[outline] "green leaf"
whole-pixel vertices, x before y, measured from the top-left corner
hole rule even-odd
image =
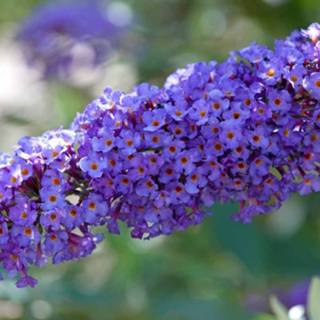
[[[277,319],[278,320],[290,320],[288,316],[288,312],[284,306],[283,306],[275,296],[271,296],[270,301],[270,305],[273,312],[276,315]]]
[[[269,172],[273,175],[279,180],[283,179],[282,178],[282,176],[278,169],[275,167],[270,167]]]
[[[275,317],[267,314],[261,314],[259,315],[254,317],[253,320],[277,320]]]
[[[320,279],[319,277],[315,277],[312,281],[309,289],[308,300],[308,313],[310,320],[318,320],[320,317]]]

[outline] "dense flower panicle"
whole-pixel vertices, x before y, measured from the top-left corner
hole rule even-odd
[[[36,281],[27,274],[29,265],[43,265],[50,259],[56,263],[89,255],[103,236],[93,233],[96,226],[106,226],[110,233],[118,234],[120,220],[130,228],[132,237],[146,239],[178,231],[201,222],[206,214],[205,207],[217,202],[236,201],[241,205],[235,219],[247,223],[256,215],[264,214],[278,208],[294,192],[305,194],[320,190],[320,98],[319,24],[313,24],[307,30],[297,31],[285,40],[276,42],[274,51],[256,44],[235,52],[222,64],[201,62],[193,64],[170,75],[163,88],[142,83],[130,94],[106,89],[103,95],[88,105],[83,113],[77,115],[69,130],[59,129],[47,132],[38,138],[25,137],[20,140],[13,155],[1,154],[0,159],[0,259],[2,266],[10,276],[18,276],[18,286],[34,285]]]
[[[108,12],[103,7],[101,1],[97,0],[92,1],[84,0],[78,1],[68,1],[50,3],[36,8],[30,17],[27,18],[20,28],[17,38],[22,44],[29,63],[38,65],[43,68],[43,74],[45,78],[60,77],[66,77],[73,61],[77,56],[77,52],[81,50],[80,59],[87,63],[88,58],[93,65],[103,63],[112,47],[119,44],[119,37],[123,32],[126,26],[124,25],[119,26],[109,19]]]

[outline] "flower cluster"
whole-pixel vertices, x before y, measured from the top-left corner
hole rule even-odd
[[[77,46],[83,45],[83,50],[86,54],[80,54],[81,60],[88,59],[95,65],[103,63],[112,46],[118,45],[118,39],[124,29],[124,25],[116,25],[113,20],[109,18],[108,13],[103,10],[101,1],[97,0],[92,1],[84,0],[80,1],[71,1],[46,4],[36,9],[31,16],[27,18],[20,28],[18,35],[18,39],[24,47],[24,51],[29,62],[33,65],[37,65],[43,68],[43,74],[45,78],[62,77],[67,77],[70,67],[77,55],[76,50]]]
[[[253,216],[269,212],[277,208],[295,191],[303,195],[320,189],[320,110],[319,106],[320,90],[320,25],[314,23],[307,30],[297,31],[283,41],[276,41],[274,52],[261,45],[253,44],[243,50],[232,52],[225,62],[195,63],[169,76],[163,88],[142,83],[130,94],[106,89],[103,95],[88,105],[84,112],[77,115],[69,130],[60,129],[47,132],[39,138],[25,137],[20,140],[12,156],[4,154],[0,157],[0,259],[2,267],[12,276],[18,275],[17,286],[35,285],[35,280],[28,275],[28,265],[43,265],[50,259],[56,263],[89,255],[103,236],[94,234],[94,226],[106,226],[110,233],[118,234],[120,220],[130,228],[132,237],[146,239],[180,230],[201,222],[206,213],[203,208],[217,202],[238,201],[241,208],[234,218],[243,222],[249,222]]]

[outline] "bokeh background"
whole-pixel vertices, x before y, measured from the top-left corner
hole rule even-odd
[[[125,229],[120,236],[106,235],[106,240],[93,255],[83,260],[31,271],[39,278],[39,285],[34,289],[16,289],[11,280],[0,282],[0,319],[45,319],[178,320],[214,319],[219,320],[269,320],[268,299],[274,293],[289,307],[304,303],[309,278],[320,273],[320,207],[319,194],[302,198],[294,197],[274,214],[259,218],[249,225],[242,225],[231,220],[230,215],[236,208],[235,204],[216,206],[210,209],[213,214],[203,225],[192,228],[188,231],[148,241],[132,240]],[[274,39],[286,36],[294,29],[303,27],[320,20],[319,0],[139,0],[103,1],[105,10],[116,14],[129,24],[121,40],[111,51],[104,63],[89,70],[87,66],[78,66],[67,79],[44,79],[39,68],[26,64],[24,49],[15,37],[22,23],[38,5],[43,5],[47,1],[33,0],[0,0],[0,151],[9,151],[22,135],[38,135],[45,130],[68,124],[78,112],[107,86],[127,91],[137,83],[148,82],[161,86],[168,74],[190,62],[215,59],[220,61],[227,57],[229,51],[243,47],[254,41],[272,46]],[[291,312],[291,320],[305,320],[301,312]]]

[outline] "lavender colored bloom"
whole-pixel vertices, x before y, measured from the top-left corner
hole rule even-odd
[[[241,131],[241,129],[237,123],[237,121],[231,120],[226,120],[228,121],[221,122],[221,125],[222,131],[219,136],[221,140],[226,146],[227,147],[232,149],[238,146],[240,142],[243,138]]]
[[[79,206],[72,205],[70,205],[65,208],[64,214],[62,218],[63,224],[68,230],[71,230],[81,225],[84,221],[83,217],[83,213],[82,208],[77,207]]]
[[[207,123],[209,114],[209,106],[207,102],[203,99],[199,99],[201,100],[198,100],[194,103],[189,115],[191,119],[195,120],[197,125],[202,125],[206,123]]]
[[[59,230],[61,225],[61,214],[57,211],[51,211],[47,212],[43,212],[40,218],[40,222],[43,227],[48,230]]]
[[[200,188],[202,188],[207,184],[207,180],[205,176],[204,175],[204,168],[200,167],[198,169],[193,172],[192,172],[188,175],[187,180],[185,185],[187,193],[194,194],[198,193]]]
[[[6,244],[8,242],[9,236],[8,228],[7,223],[1,223],[0,226],[0,246],[2,246]]]
[[[143,114],[143,120],[146,126],[144,129],[145,131],[149,131],[151,132],[156,131],[160,128],[165,124],[166,111],[163,109],[159,109],[161,110],[148,111],[144,113]]]
[[[304,84],[307,90],[310,92],[311,96],[317,99],[319,99],[320,97],[320,72],[315,72],[311,74],[306,78],[305,79],[305,84]]]
[[[17,286],[32,286],[36,283],[28,274],[29,265],[42,265],[48,262],[58,263],[90,255],[102,237],[95,233],[95,226],[105,226],[110,233],[118,234],[120,221],[129,227],[132,237],[146,239],[183,230],[202,221],[206,214],[203,208],[217,202],[235,201],[241,205],[234,218],[248,224],[253,217],[278,209],[291,194],[298,192],[303,195],[320,190],[320,116],[317,85],[318,69],[319,25],[313,25],[306,31],[299,31],[276,43],[274,52],[256,44],[235,52],[223,63],[201,62],[189,65],[170,76],[162,89],[143,83],[128,94],[107,88],[101,97],[90,103],[82,114],[78,114],[68,130],[60,129],[48,131],[38,138],[25,137],[20,140],[12,156],[0,153],[0,266],[11,276],[18,278]]]
[[[16,224],[22,226],[32,225],[35,221],[37,217],[37,213],[32,207],[26,198],[20,198],[22,199],[17,198],[18,202],[13,206],[11,207],[9,212],[9,216],[12,221],[15,221]]]
[[[46,234],[44,243],[43,244],[43,248],[44,252],[48,255],[54,255],[63,250],[67,244],[68,236],[67,232],[63,231],[59,231],[55,232],[50,232]]]
[[[194,152],[186,151],[184,151],[179,154],[177,159],[175,163],[175,170],[178,172],[183,172],[186,174],[190,174],[195,167],[194,162]]]
[[[92,149],[96,152],[104,152],[106,153],[113,149],[114,147],[115,137],[114,139],[112,131],[106,131],[98,137],[96,137],[93,139],[92,140]]]
[[[11,232],[12,238],[14,239],[13,241],[22,247],[26,247],[32,244],[38,244],[40,240],[40,235],[38,230],[34,227],[27,226],[23,227],[17,226],[13,226]]]
[[[225,110],[229,107],[230,102],[220,90],[215,89],[209,92],[209,99],[211,106],[211,111],[214,116],[217,117]]]
[[[257,147],[265,148],[269,145],[269,141],[267,137],[266,138],[267,134],[265,131],[263,127],[258,127],[252,132],[248,132],[248,138],[252,146]]]
[[[129,130],[122,130],[120,135],[121,136],[117,138],[116,146],[121,150],[123,154],[128,155],[135,153],[136,149],[140,144],[141,138],[139,133],[133,132]]]
[[[271,89],[268,96],[269,100],[269,104],[271,108],[272,111],[280,112],[284,112],[288,111],[291,107],[292,103],[291,104],[291,99],[292,99],[289,93],[285,90],[280,90],[282,91]]]
[[[188,105],[184,98],[180,100],[175,101],[175,104],[173,104],[169,103],[164,105],[165,110],[166,110],[168,115],[172,117],[174,120],[179,121],[183,120],[183,119],[189,112]]]
[[[74,61],[82,59],[93,66],[103,62],[113,47],[119,46],[119,38],[127,26],[125,25],[120,26],[113,20],[109,18],[108,14],[100,1],[84,1],[69,1],[46,4],[35,9],[31,16],[27,18],[21,26],[17,36],[18,41],[22,44],[28,62],[33,65],[35,64],[42,67],[44,78],[63,78],[69,75],[70,70]]]
[[[54,188],[49,188],[45,187],[40,190],[40,195],[42,202],[42,209],[45,210],[52,210],[56,208],[62,208],[65,204],[64,200],[63,195],[60,191]]]
[[[98,154],[90,154],[90,156],[83,157],[79,162],[79,166],[83,171],[88,173],[92,178],[96,178],[101,177],[106,166],[106,164],[104,160],[103,162],[103,158],[99,157]]]
[[[33,288],[37,285],[38,281],[32,277],[31,277],[27,275],[23,276],[18,280],[16,284],[17,288],[31,287]]]
[[[302,180],[302,182],[298,191],[301,195],[305,195],[310,193],[314,191],[315,192],[316,192],[320,191],[320,184],[319,177],[312,174],[307,174],[309,175],[304,176]]]
[[[108,207],[102,196],[100,194],[96,194],[92,193],[89,197],[82,202],[83,217],[85,222],[92,224],[98,224],[99,220],[99,218],[107,215],[108,211]]]

